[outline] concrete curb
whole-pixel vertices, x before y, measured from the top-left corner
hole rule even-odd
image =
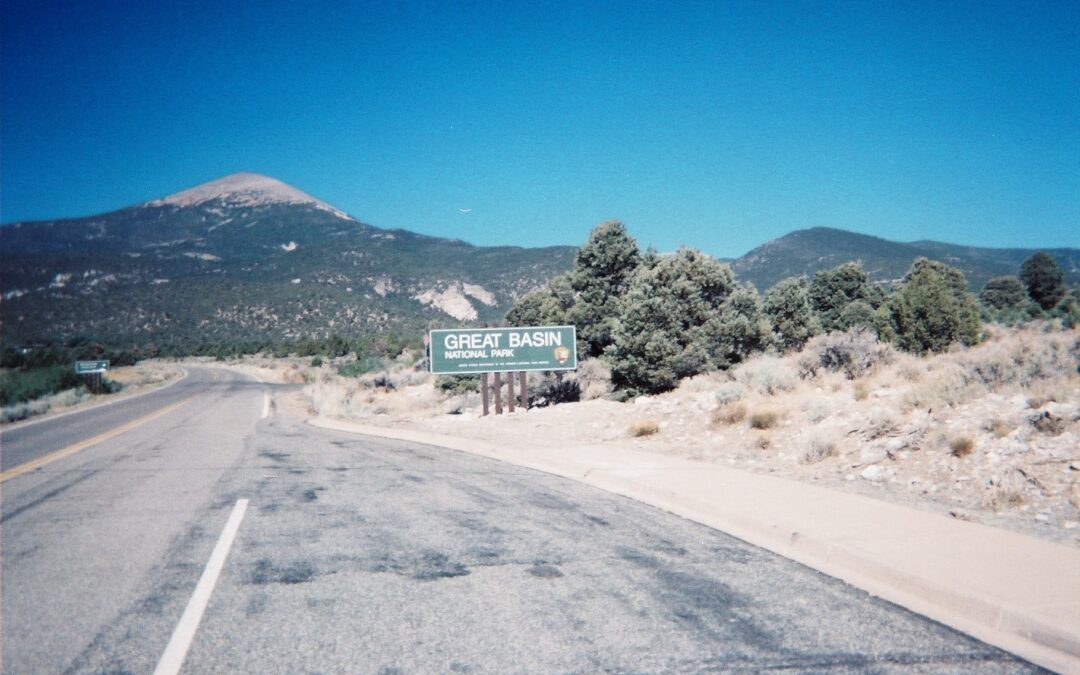
[[[727,533],[788,558],[1055,671],[1080,675],[1080,551],[997,529],[959,521],[857,495],[700,462],[624,449],[594,446],[551,450],[516,448],[421,431],[384,428],[319,417],[307,420],[316,427],[431,445],[467,452],[572,479],[643,502]],[[773,507],[778,502],[798,504],[798,509]],[[862,520],[862,530],[850,524]],[[787,499],[771,498],[781,492]]]

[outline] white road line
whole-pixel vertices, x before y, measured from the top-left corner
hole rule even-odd
[[[208,603],[219,575],[245,513],[248,503],[248,499],[239,499],[233,509],[191,598],[155,670],[153,675],[174,675],[179,672]]]
[[[270,410],[271,398],[269,394],[264,394],[264,401],[262,413],[261,418],[265,419],[270,415]]]

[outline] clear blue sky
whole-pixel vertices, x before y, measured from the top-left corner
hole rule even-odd
[[[730,257],[795,229],[824,224],[900,240],[934,239],[982,246],[1080,246],[1080,1],[771,2],[417,2],[327,3],[290,0],[152,2],[5,0],[0,5],[0,221],[94,214],[155,198],[240,170],[274,175],[379,227],[397,227],[484,244],[581,244],[594,224],[619,217],[642,243],[666,251],[683,244]]]

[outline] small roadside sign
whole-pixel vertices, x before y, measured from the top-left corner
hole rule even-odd
[[[109,361],[105,360],[100,360],[96,361],[75,361],[75,374],[90,374],[107,372],[109,368]]]
[[[431,373],[436,374],[474,374],[507,371],[544,371],[573,370],[577,368],[576,331],[575,326],[542,326],[536,327],[435,329],[429,332]]]

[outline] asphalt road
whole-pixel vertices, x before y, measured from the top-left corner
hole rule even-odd
[[[317,430],[281,410],[262,420],[264,395],[277,389],[223,371],[193,370],[179,394],[185,404],[138,427],[3,484],[2,670],[8,673],[153,672],[166,648],[238,499],[250,502],[184,661],[183,672],[311,673],[714,672],[777,670],[801,672],[1034,672],[1033,666],[975,640],[739,540],[647,506],[563,479],[448,450]],[[43,423],[24,428],[23,447],[59,433]],[[85,423],[78,426],[99,435],[107,424]],[[149,414],[145,408],[131,409],[130,418]]]

